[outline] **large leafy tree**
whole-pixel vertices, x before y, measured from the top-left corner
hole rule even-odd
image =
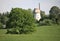
[[[55,6],[54,6],[50,9],[49,13],[51,14],[49,15],[50,19],[51,19],[56,23],[58,23],[59,17],[58,17],[60,13],[60,11],[59,7]]]
[[[34,24],[34,19],[32,14],[27,10],[20,8],[12,8],[12,9],[9,16],[9,21],[7,23],[7,28],[14,28],[16,30],[12,31],[12,33],[16,32],[14,33],[26,33],[34,31],[34,26],[33,28]]]

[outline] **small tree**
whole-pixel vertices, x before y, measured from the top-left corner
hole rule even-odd
[[[13,31],[7,30],[10,32],[14,33],[15,31],[15,34],[18,33],[22,34],[20,33],[26,33],[34,31],[34,19],[32,14],[27,10],[19,8],[13,8],[10,13],[9,18],[9,20],[6,25],[7,27],[5,28],[11,28],[12,30]]]

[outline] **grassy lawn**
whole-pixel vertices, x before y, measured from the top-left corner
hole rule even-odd
[[[41,26],[36,28],[37,30],[37,31],[31,34],[17,34],[19,35],[15,34],[4,34],[6,33],[6,29],[0,29],[0,41],[60,41],[60,26],[54,26],[56,25],[52,26]]]

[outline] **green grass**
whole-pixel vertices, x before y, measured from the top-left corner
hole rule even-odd
[[[0,29],[0,41],[60,41],[60,26],[56,26],[58,25],[54,26],[56,25],[52,26],[41,26],[36,28],[37,31],[31,34],[4,34],[6,33],[6,29]]]

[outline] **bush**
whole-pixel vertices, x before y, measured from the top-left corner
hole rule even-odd
[[[19,33],[19,28],[10,28],[12,29],[7,29],[7,35],[8,33],[13,34],[19,34],[20,32]]]
[[[9,32],[11,32],[15,34],[18,33],[22,34],[23,33],[28,33],[33,32],[35,27],[34,28],[34,23],[35,21],[32,14],[27,10],[26,10],[19,8],[15,8],[11,10],[9,17],[9,21],[7,23],[6,28],[11,28],[12,30],[11,31],[7,30]],[[18,28],[19,28],[19,29],[18,30]]]
[[[42,26],[45,25],[52,25],[53,23],[53,21],[49,19],[46,19],[42,21],[41,20],[39,24]]]
[[[32,32],[35,31],[35,28],[32,27],[32,28],[29,26],[25,26],[24,28],[20,28],[16,27],[18,28],[13,28],[7,29],[7,34],[27,34]]]

